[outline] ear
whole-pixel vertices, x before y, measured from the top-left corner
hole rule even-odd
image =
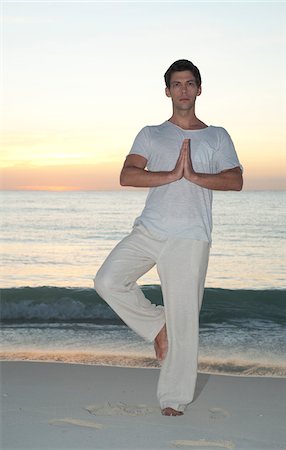
[[[198,89],[197,96],[200,96],[202,92],[202,90],[201,85]]]
[[[165,88],[165,93],[167,97],[171,97],[170,91],[168,87]]]

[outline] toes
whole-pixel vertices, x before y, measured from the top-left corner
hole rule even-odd
[[[182,413],[184,412],[175,410],[172,408],[169,407],[162,409],[162,412],[161,410],[162,415],[167,416],[180,416],[184,414]]]

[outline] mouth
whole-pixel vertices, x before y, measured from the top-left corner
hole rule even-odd
[[[189,101],[189,98],[181,98],[180,101]]]

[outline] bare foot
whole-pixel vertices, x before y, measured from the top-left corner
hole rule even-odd
[[[157,358],[159,362],[162,362],[167,354],[168,346],[167,332],[166,325],[163,326],[163,327],[156,337],[154,343],[154,347],[156,355],[156,359]]]
[[[170,407],[166,407],[168,408],[165,408],[161,411],[162,415],[167,416],[180,416],[184,414],[182,411],[178,411]]]

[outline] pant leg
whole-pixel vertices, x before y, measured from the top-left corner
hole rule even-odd
[[[182,412],[188,403],[192,401],[194,393],[197,375],[198,344],[199,332],[199,315],[203,294],[209,254],[209,246],[208,242],[183,239],[170,239],[157,263],[157,267],[161,282],[165,308],[165,312],[168,340],[168,352],[161,369],[157,393],[161,408],[171,407]]]
[[[94,284],[95,288],[98,293],[122,319],[126,324],[138,334],[148,341],[152,342],[165,323],[164,307],[154,305],[146,298],[136,282],[139,278],[154,266],[157,256],[160,252],[164,241],[151,237],[147,232],[143,232],[140,226],[134,228],[130,235],[123,239],[113,250],[107,258],[99,270],[94,280]]]

